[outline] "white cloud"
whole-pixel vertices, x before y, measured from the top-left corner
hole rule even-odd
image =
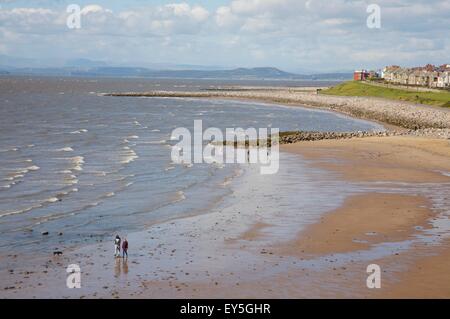
[[[54,32],[54,26],[58,21],[58,13],[52,10],[43,8],[14,8],[10,10],[0,10],[0,27],[5,29],[11,33],[37,33],[46,34]]]
[[[215,19],[216,22],[219,27],[230,27],[234,25],[238,22],[237,16],[234,15],[230,7],[223,6],[218,8],[216,12]]]
[[[103,13],[107,12],[108,13],[112,13],[112,11],[104,8],[98,5],[88,5],[84,7],[83,7],[81,11],[82,16],[83,15],[86,15],[90,13]]]
[[[326,19],[322,21],[323,24],[329,26],[337,26],[347,24],[352,22],[352,20],[351,19],[339,18],[332,18],[330,19]]]
[[[255,32],[263,32],[273,30],[277,27],[276,26],[271,20],[272,19],[261,17],[257,17],[259,18],[247,18],[241,29],[242,31]]]
[[[260,64],[278,66],[291,69],[304,66],[314,69],[351,69],[354,64],[420,63],[441,56],[442,63],[447,59],[450,45],[450,0],[376,0],[381,7],[382,28],[378,30],[368,29],[366,25],[367,14],[366,7],[374,0],[234,0],[208,11],[205,7],[193,4],[189,1],[159,5],[146,5],[110,10],[106,0],[97,0],[99,4],[92,4],[82,8],[82,28],[76,31],[67,29],[65,21],[68,15],[62,7],[53,6],[46,8],[0,8],[0,41],[2,52],[31,52],[35,54],[66,54],[76,51],[94,55],[97,59],[106,56],[113,60],[128,59],[130,54],[141,55],[143,60],[178,60],[182,63],[249,65]]]
[[[146,7],[140,10],[131,10],[115,13],[111,10],[96,4],[87,5],[81,9],[81,21],[82,27],[80,32],[101,34],[138,36],[142,34],[158,36],[174,33],[193,33],[199,30],[200,25],[207,21],[210,13],[204,8],[200,6],[191,6],[186,3],[181,3],[177,4],[170,4],[154,7]],[[65,25],[66,19],[70,13],[60,10],[41,8],[15,8],[8,10],[6,9],[0,10],[0,25],[10,28],[17,32],[48,33],[51,29],[54,33],[63,32],[67,32]]]
[[[178,4],[170,4],[164,5],[166,6],[160,9],[163,11],[172,11],[171,13],[176,17],[186,17],[191,18],[199,22],[204,21],[208,18],[209,14],[207,10],[200,6],[196,6],[192,7],[189,4],[185,3],[180,3]]]

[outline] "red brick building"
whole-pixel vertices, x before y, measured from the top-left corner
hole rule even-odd
[[[354,73],[354,77],[352,78],[356,81],[361,81],[366,80],[369,76],[369,72],[366,70],[357,70]]]

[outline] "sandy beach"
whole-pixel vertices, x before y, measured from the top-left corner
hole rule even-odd
[[[111,244],[102,243],[67,252],[63,256],[44,258],[31,266],[19,266],[9,259],[11,269],[1,274],[4,287],[1,292],[2,297],[36,297],[44,288],[50,297],[85,298],[215,298],[219,297],[276,298],[397,298],[408,297],[431,298],[450,298],[447,267],[450,254],[448,225],[445,211],[449,202],[450,177],[442,172],[450,172],[450,146],[447,140],[429,139],[413,137],[376,137],[359,139],[303,142],[282,146],[282,151],[303,161],[312,170],[317,168],[345,182],[357,185],[360,190],[345,198],[341,206],[326,212],[315,222],[311,222],[302,229],[280,227],[282,221],[294,223],[301,211],[281,211],[276,216],[258,211],[258,205],[252,202],[244,204],[245,200],[257,199],[259,194],[245,191],[245,184],[236,189],[237,204],[207,213],[152,226],[146,231],[127,235],[132,246],[129,260],[113,259]],[[65,286],[65,265],[74,262],[82,265],[84,288],[68,290]],[[366,266],[373,263],[380,265],[382,272],[382,289],[368,289],[366,285]]]
[[[257,166],[248,165],[237,170],[234,177],[215,181],[207,189],[225,195],[191,213],[146,223],[142,230],[122,234],[130,243],[129,259],[114,258],[112,240],[90,239],[79,233],[81,244],[61,248],[59,235],[49,234],[47,242],[55,244],[46,254],[19,254],[13,250],[1,256],[0,298],[166,298],[446,298],[450,298],[450,276],[447,271],[450,260],[450,224],[448,218],[450,210],[450,152],[448,110],[396,101],[390,102],[380,99],[322,96],[315,93],[316,88],[288,89],[233,88],[206,92],[184,92],[122,93],[112,95],[131,96],[236,99],[252,100],[331,110],[385,124],[388,132],[299,132],[280,146],[280,171],[274,175],[261,175]],[[67,289],[67,265],[76,264],[81,268],[81,289]],[[366,284],[369,264],[378,264],[381,270],[381,289],[369,289]],[[125,142],[138,147],[139,137],[149,130],[134,118],[131,122],[133,130],[139,129],[141,133],[128,136]],[[177,200],[184,201],[189,195],[177,192]],[[260,104],[261,113],[274,105]],[[55,256],[52,252],[61,249],[64,254]],[[101,99],[111,98],[99,94],[94,97]],[[146,108],[147,99],[138,99]],[[85,157],[83,165],[89,165],[90,159]],[[117,195],[109,191],[108,199]],[[118,98],[119,111],[123,102]],[[326,118],[326,112],[319,115]]]
[[[431,221],[437,217],[429,198],[412,193],[404,194],[390,194],[369,193],[348,198],[342,207],[324,216],[319,223],[313,225],[290,244],[282,248],[283,252],[294,254],[304,253],[312,255],[345,252],[356,250],[364,250],[377,243],[401,241],[414,236],[419,226],[420,231],[434,228]],[[356,181],[371,181],[417,183],[444,183],[448,185],[448,177],[440,173],[449,171],[450,144],[448,140],[435,140],[422,138],[391,137],[382,139],[372,138],[348,141],[322,141],[310,143],[301,143],[285,146],[289,151],[298,153],[308,158],[319,160],[316,165],[338,172],[344,179]],[[380,259],[373,262],[382,265],[400,264],[407,268],[387,282],[382,289],[370,297],[395,298],[449,298],[449,277],[443,265],[448,264],[448,256],[450,248],[446,233],[439,244],[413,245],[409,251]],[[335,159],[343,159],[340,163],[335,163]],[[355,237],[361,241],[355,242]]]

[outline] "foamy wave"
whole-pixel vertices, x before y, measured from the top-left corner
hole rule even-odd
[[[67,191],[62,191],[56,194],[56,196],[50,197],[50,198],[45,201],[49,203],[54,203],[58,201],[61,201],[65,196],[69,195],[74,192],[78,192],[78,190],[77,188],[73,188]]]
[[[11,182],[7,183],[6,184],[1,186],[1,187],[5,189],[9,189],[13,186],[21,182],[20,180],[12,180]]]
[[[35,165],[33,165],[28,167],[18,169],[3,179],[3,181],[4,181],[8,182],[6,184],[1,186],[3,188],[8,189],[17,184],[20,183],[27,173],[31,172],[32,171],[36,171],[40,169],[41,168]]]
[[[0,148],[0,152],[14,152],[18,151],[18,148],[14,147],[15,148],[1,149]]]
[[[72,170],[81,171],[83,170],[84,158],[83,156],[74,156],[76,157],[69,158],[72,164],[71,168],[70,169]]]
[[[55,151],[60,152],[70,152],[75,151],[70,147],[65,147],[63,148],[58,149]]]
[[[127,139],[139,139],[139,136],[135,135],[130,135],[132,136],[128,136]]]
[[[141,126],[141,123],[137,122],[139,121],[134,121],[134,124],[137,126]]]
[[[48,198],[42,200],[38,203],[29,207],[26,208],[13,211],[5,212],[0,212],[0,218],[13,215],[22,214],[26,213],[32,210],[41,208],[54,203],[61,201],[63,197],[67,196],[68,195],[73,192],[78,192],[78,188],[72,188],[71,190],[67,191],[60,192],[55,195]]]
[[[155,129],[151,130],[151,132],[160,132],[160,130],[158,129]]]
[[[107,173],[103,171],[97,171],[99,172],[95,172],[94,175],[97,176],[103,177],[107,175]]]
[[[19,210],[6,212],[2,213],[0,213],[0,218],[2,218],[8,216],[19,214],[25,213],[32,210],[33,209],[38,208],[43,206],[41,205],[38,205],[34,206]]]
[[[78,130],[70,132],[72,134],[79,134],[88,132],[88,130],[86,129],[82,129]]]
[[[15,175],[8,177],[3,180],[8,181],[12,181],[19,178],[24,177],[24,175],[22,174],[15,174]]]
[[[36,171],[40,169],[41,168],[35,165],[33,165],[25,168],[23,168],[17,169],[16,171],[10,174],[10,177],[23,177],[23,175],[31,171]]]
[[[64,182],[67,184],[72,185],[78,184],[78,179],[76,175],[69,175],[69,176],[64,178]]]
[[[131,163],[132,162],[139,157],[135,152],[135,151],[129,148],[123,147],[124,151],[122,152],[121,153],[121,159],[120,163],[125,164]]]

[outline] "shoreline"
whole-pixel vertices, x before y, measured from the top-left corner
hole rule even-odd
[[[254,199],[255,181],[244,185],[252,196],[240,198],[240,202],[247,205],[220,210],[214,209],[206,214],[184,217],[148,227],[144,231],[128,234],[129,243],[137,243],[129,260],[113,259],[111,245],[107,243],[84,246],[59,257],[43,257],[33,268],[1,272],[4,287],[0,287],[0,298],[35,297],[50,289],[52,298],[292,298],[399,298],[408,296],[424,298],[437,297],[450,299],[450,281],[440,279],[449,277],[441,263],[450,260],[450,231],[438,222],[448,220],[449,198],[445,196],[450,189],[450,142],[445,140],[411,136],[388,136],[299,142],[281,146],[281,151],[294,157],[309,170],[322,172],[325,186],[327,181],[339,181],[352,187],[344,194],[341,205],[326,207],[324,202],[317,202],[323,211],[301,227],[294,223],[304,211],[284,209],[265,212]],[[87,287],[78,291],[65,288],[65,266],[73,261],[83,265],[83,278],[88,282]],[[383,288],[378,291],[365,288],[366,273],[364,268],[370,263],[379,263],[383,270]],[[272,186],[260,193],[262,199],[273,191]],[[277,202],[282,194],[273,194],[268,200]],[[228,200],[236,200],[237,192]],[[299,185],[306,181],[296,179]]]
[[[415,130],[420,129],[450,129],[450,110],[444,108],[378,98],[364,97],[354,97],[323,95],[312,92],[310,90],[305,92],[301,87],[291,88],[286,87],[278,90],[268,90],[264,91],[260,90],[250,89],[242,90],[209,90],[205,92],[199,91],[194,92],[170,91],[133,92],[111,93],[101,93],[102,96],[123,97],[147,97],[214,98],[248,100],[273,103],[287,105],[329,110],[361,119],[376,121],[403,128]]]
[[[23,285],[21,289],[0,289],[0,296],[13,298],[39,296],[42,288],[51,290],[53,298],[278,298],[400,298],[405,296],[450,298],[448,281],[438,279],[447,276],[445,267],[430,260],[446,261],[450,253],[450,234],[447,229],[438,229],[436,220],[446,220],[432,195],[443,195],[444,209],[450,207],[445,196],[450,188],[450,177],[441,172],[450,172],[450,165],[446,160],[450,153],[449,141],[402,136],[394,137],[302,142],[281,146],[282,154],[287,154],[294,163],[302,162],[313,181],[322,180],[319,185],[328,185],[330,181],[343,181],[342,186],[335,185],[342,192],[349,183],[353,186],[343,194],[341,203],[326,209],[323,202],[313,202],[323,211],[305,223],[305,212],[295,209],[265,211],[262,199],[272,192],[274,186],[258,182],[261,176],[254,174],[233,184],[235,192],[226,199],[236,204],[220,209],[216,208],[205,214],[168,221],[127,236],[132,246],[129,260],[113,259],[110,243],[102,243],[79,248],[60,257],[42,258],[29,273],[24,269],[21,273],[1,274],[5,286]],[[65,289],[65,265],[73,262],[82,264],[83,277],[86,287],[80,290]],[[379,263],[383,270],[383,287],[379,292],[365,288],[365,267],[371,263]],[[280,185],[286,184],[288,175],[279,176]],[[401,145],[405,145],[400,156],[396,156],[394,152]],[[266,185],[264,190],[258,187],[258,196],[254,185]],[[428,287],[424,279],[430,280],[434,287]],[[413,278],[414,274],[420,274],[421,282]],[[299,182],[299,177],[295,176],[291,180]],[[365,174],[358,172],[363,167]],[[305,226],[299,227],[298,220]],[[292,200],[291,193],[286,200]]]
[[[0,291],[0,296],[15,298],[39,296],[41,287],[52,291],[47,295],[52,298],[115,298],[118,290],[122,298],[135,297],[145,298],[174,297],[179,298],[187,292],[177,288],[188,284],[194,286],[191,282],[192,278],[199,278],[204,283],[211,279],[228,285],[230,278],[224,278],[225,265],[233,271],[232,280],[241,281],[244,273],[252,274],[247,267],[253,262],[260,267],[266,267],[259,258],[260,244],[240,250],[243,239],[239,238],[251,225],[259,206],[267,195],[271,194],[272,189],[270,185],[260,193],[261,200],[257,203],[250,201],[255,195],[253,191],[261,176],[258,169],[249,166],[249,171],[245,177],[234,182],[234,194],[226,197],[227,205],[216,207],[205,214],[199,214],[174,219],[150,226],[145,230],[128,234],[127,237],[133,250],[126,265],[119,259],[113,259],[109,243],[90,244],[66,252],[60,257],[39,257],[32,261],[34,265],[33,269],[25,267],[18,269],[12,267],[13,272],[0,271],[0,277],[4,286]],[[83,291],[65,289],[65,265],[76,262],[82,265],[82,270],[88,284]],[[152,295],[152,291],[145,282],[153,277],[152,286],[158,286],[160,291],[156,296]],[[236,265],[232,263],[235,259],[247,261],[234,270]],[[285,232],[279,233],[276,229],[272,236],[284,238]],[[258,215],[274,218],[273,214],[262,211]],[[127,278],[131,279],[125,285],[121,285]],[[128,275],[133,268],[133,279]],[[211,298],[202,292],[203,298]],[[280,178],[279,183],[283,183],[285,179]],[[278,257],[272,257],[272,264]],[[91,276],[98,280],[90,281]]]

